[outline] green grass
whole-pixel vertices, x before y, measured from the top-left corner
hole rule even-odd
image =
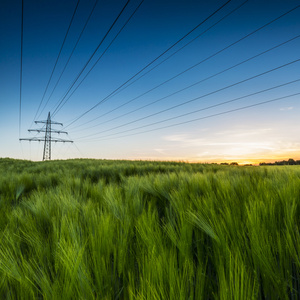
[[[159,162],[87,160],[54,161],[37,163],[0,158],[0,299],[208,299],[300,299],[300,166],[270,166],[248,167]]]

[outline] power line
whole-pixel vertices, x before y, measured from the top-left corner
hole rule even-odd
[[[22,0],[21,15],[21,51],[20,68],[20,84],[19,99],[20,97],[19,104],[19,137],[20,139],[21,131],[21,118],[22,100],[22,83],[23,65],[23,37],[24,19],[24,0]]]
[[[225,19],[246,4],[249,0],[246,0],[227,14],[220,19],[212,25],[210,26],[190,41],[171,54],[156,65],[146,72],[144,73],[139,77],[132,81],[127,85],[122,88],[111,96],[110,95],[109,99],[115,96],[145,76],[162,64],[175,55],[186,47],[192,43],[207,32]],[[86,123],[89,123],[94,120],[107,114],[111,112],[108,112]]]
[[[225,69],[198,81],[184,88],[178,90],[170,94],[160,98],[156,100],[128,112],[120,115],[111,119],[96,125],[90,126],[87,128],[78,131],[81,131],[93,128],[104,124],[115,120],[135,112],[155,104],[172,96],[197,85],[217,76],[235,68],[260,56],[278,48],[286,44],[295,40],[300,37],[300,35],[298,35],[288,40],[270,48],[251,57]],[[144,93],[132,99],[125,103],[110,111],[108,112],[111,112],[135,100],[145,94],[145,93]],[[150,91],[152,90],[152,89],[146,92],[146,93]],[[104,116],[105,114],[101,115]],[[83,125],[87,123],[82,124]]]
[[[107,47],[103,52],[87,73],[76,87],[65,101],[56,112],[55,114],[57,114],[67,102],[79,87],[90,73],[103,56],[107,51],[119,35],[140,7],[144,0],[142,0],[138,6],[137,7],[124,24]]]
[[[79,4],[80,0],[78,0],[74,11],[70,22],[66,33],[62,44],[58,55],[52,71],[49,79],[47,84],[43,95],[39,105],[36,113],[34,117],[35,120],[36,118],[38,113],[44,99],[49,86],[51,80],[55,70],[60,56],[65,43],[67,37],[71,26],[75,15]]]
[[[104,138],[100,140],[106,140],[120,138],[136,135],[155,131],[168,128],[182,125],[194,122],[201,120],[210,118],[235,112],[238,111],[243,110],[254,107],[277,101],[288,98],[300,95],[300,91],[299,93],[296,93],[285,96],[279,97],[274,99],[268,100],[245,106],[238,108],[225,111],[198,118],[193,119],[174,124],[168,125],[161,127],[143,131],[141,132],[129,134],[118,137],[108,138]]]
[[[295,79],[297,80],[290,81],[286,83],[274,86],[273,87],[258,91],[258,92],[251,93],[244,96],[239,97],[229,100],[203,108],[190,112],[182,114],[166,119],[149,124],[141,126],[138,129],[143,128],[151,126],[169,121],[179,118],[183,117],[200,112],[206,110],[217,107],[234,102],[256,95],[269,91],[285,86],[295,83],[300,81],[300,79]]]
[[[179,52],[203,35],[218,24],[225,19],[244,5],[250,0],[248,0],[244,1],[244,2],[224,16],[212,25],[203,31],[198,35],[190,41],[181,47],[156,65],[146,72],[139,77],[132,81],[127,85],[122,88],[118,91],[110,96],[106,97],[106,100],[110,99],[124,90],[152,71],[159,66]],[[114,111],[120,108],[142,96],[153,90],[154,89],[152,89],[148,91],[139,96],[138,96],[122,105],[118,106],[118,107],[107,112],[82,124],[75,127],[76,128],[90,123]],[[96,126],[91,126],[94,127]]]
[[[104,98],[91,108],[89,109],[78,117],[72,122],[68,125],[65,127],[68,127],[80,119],[85,115],[94,109],[106,100],[112,95],[120,89],[137,76],[156,61],[165,54],[169,51],[184,39],[193,32],[200,26],[204,23],[219,11],[228,4],[232,0],[228,0],[228,1],[216,10],[205,19],[196,26],[177,41],[171,46],[144,67],[134,75],[126,81],[120,86]]]
[[[179,104],[173,106],[152,114],[146,116],[126,123],[107,130],[96,133],[99,134],[125,126],[132,124],[163,113],[171,110],[185,105],[214,94],[219,92],[246,82],[254,79],[264,75],[280,69],[288,66],[292,64],[296,63],[300,61],[300,57],[299,59],[293,61],[277,67],[261,73],[250,77],[235,83],[229,85],[219,89],[213,91],[200,96],[183,102]],[[123,133],[129,131],[135,130],[140,128],[142,127],[140,127],[128,130],[126,130],[118,133]],[[88,135],[90,136],[94,136],[95,134],[91,135]]]
[[[76,148],[77,149],[81,156],[82,157],[86,157],[86,155],[84,155],[78,147],[76,143],[73,143],[73,144]]]
[[[130,0],[128,0],[120,12],[117,17],[112,24],[109,29],[104,36],[101,41],[96,48],[93,53],[88,60],[73,82],[63,97],[57,105],[54,111],[53,110],[53,115],[55,115],[57,111],[62,104],[64,100],[79,78],[84,71],[87,66],[90,62],[100,47],[109,33],[112,29],[124,11],[128,4],[129,4]]]
[[[39,115],[37,118],[39,118],[42,113],[46,107],[56,88],[70,61],[71,57],[72,57],[77,46],[85,30],[96,7],[99,0],[96,0],[89,15],[79,36],[71,53],[60,75],[49,97]]]
[[[23,161],[25,158],[24,151],[22,145],[21,140],[20,143],[19,142],[21,149]]]
[[[130,100],[114,109],[91,120],[81,125],[81,126],[87,124],[96,120],[132,102],[143,96],[156,89],[173,80],[196,67],[205,62],[216,56],[226,50],[237,44],[268,26],[300,7],[300,5],[297,5],[297,6],[279,16],[248,34],[244,36],[236,41],[209,56],[197,63],[188,68],[165,81],[151,89]],[[77,120],[76,118],[73,122],[66,126],[67,128]]]

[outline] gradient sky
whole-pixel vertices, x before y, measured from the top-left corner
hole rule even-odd
[[[62,122],[69,136],[59,136],[74,140],[75,144],[52,144],[52,159],[76,158],[176,160],[207,162],[226,162],[237,161],[241,163],[278,160],[291,158],[300,159],[299,113],[300,87],[300,26],[300,7],[254,33],[254,31],[299,5],[299,0],[248,0],[233,0],[140,74],[144,76],[102,103],[74,123],[77,118],[101,101],[156,58],[226,2],[218,0],[206,1],[184,0],[145,0],[132,18],[79,87],[74,89],[98,59],[139,4],[141,0],[132,0],[69,93],[75,92],[53,117],[54,121]],[[21,115],[21,132],[19,136],[21,17],[22,1],[1,0],[0,8],[0,157],[7,157],[37,160],[42,160],[43,143],[33,142],[19,142],[19,137],[35,137],[26,130],[40,128],[32,122],[37,114],[37,120],[45,120],[49,111],[53,114],[57,105],[78,75],[125,4],[125,0],[99,0],[68,65],[50,99],[50,95],[67,61],[96,0],[81,0],[43,101],[43,96],[77,2],[69,1],[24,0],[23,73]],[[244,107],[275,99],[279,100],[248,108]],[[229,103],[209,108],[229,100],[236,100]],[[175,76],[188,69],[192,68],[171,80]],[[41,109],[37,110],[42,100]],[[156,66],[151,72],[145,73]]]

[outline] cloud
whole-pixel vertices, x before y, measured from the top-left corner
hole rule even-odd
[[[238,128],[238,129],[222,131],[216,132],[215,135],[220,136],[220,135],[224,136],[237,137],[246,137],[250,136],[263,135],[273,130],[272,128],[262,128],[254,129],[247,130],[243,128]]]
[[[159,153],[165,155],[165,153],[166,149],[153,149],[154,151]]]
[[[209,146],[222,146],[220,147],[227,146],[237,146],[248,147],[263,148],[267,147],[271,144],[266,142],[261,143],[257,142],[208,142],[210,143],[205,143],[202,145]]]
[[[193,137],[192,136],[191,134],[173,134],[175,135],[170,135],[162,137],[163,140],[173,142],[179,142],[196,141],[203,141],[203,139],[201,139]],[[209,130],[209,128],[201,128],[203,129],[198,129],[196,134],[200,136],[201,135],[203,135],[203,132],[208,132]],[[193,133],[193,136],[195,136],[195,133]]]
[[[177,147],[185,148],[196,147],[207,147],[210,151],[214,148],[220,150],[221,147],[223,150],[235,148],[259,149],[263,149],[274,150],[271,144],[263,139],[261,139],[273,129],[267,128],[266,129],[246,131],[238,130],[225,131],[216,133],[214,135],[203,138],[198,138],[194,136],[188,135],[175,135],[163,137],[165,141],[177,143]],[[256,135],[260,136],[260,139],[252,137],[250,140],[250,136],[254,136]]]
[[[189,135],[172,135],[170,136],[165,136],[163,139],[168,142],[173,142],[177,143],[177,147],[185,148],[194,147],[198,147],[202,145],[208,141],[205,139],[197,138],[193,138]]]
[[[281,110],[279,111],[286,111],[291,110],[295,107],[284,107],[279,109]]]
[[[188,137],[188,135],[184,134],[180,135],[172,135],[164,137],[163,139],[167,141],[175,142],[179,142],[186,141]]]

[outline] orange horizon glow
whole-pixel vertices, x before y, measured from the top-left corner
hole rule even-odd
[[[291,156],[282,154],[280,155],[276,155],[270,158],[265,158],[261,157],[255,158],[254,157],[248,158],[237,158],[235,159],[231,157],[231,158],[226,157],[222,158],[219,157],[215,159],[213,157],[205,159],[206,160],[191,158],[192,159],[186,158],[178,158],[166,157],[162,158],[154,157],[132,158],[128,158],[128,160],[137,161],[135,160],[154,161],[164,161],[169,162],[167,161],[190,163],[201,163],[206,164],[206,163],[210,164],[215,163],[219,164],[223,163],[227,163],[229,164],[235,162],[239,164],[240,165],[258,165],[261,163],[274,163],[277,161],[287,161],[290,159],[296,160],[294,161],[300,160],[300,156]]]
[[[256,155],[254,153],[248,155],[243,153],[239,156],[232,155],[228,156],[228,155],[221,156],[207,155],[204,159],[204,157],[176,157],[169,156],[161,157],[156,156],[156,157],[151,156],[135,157],[130,157],[126,159],[133,160],[139,160],[162,161],[170,161],[192,163],[226,163],[230,164],[231,163],[236,162],[240,165],[258,165],[263,162],[268,163],[274,163],[277,161],[286,161],[290,159],[300,160],[300,154],[299,156],[300,151],[295,150],[293,151],[289,151],[280,153],[280,151],[271,154],[266,152],[265,154],[260,153]]]
[[[299,160],[300,160],[300,157],[296,157],[285,155],[277,155],[277,156],[266,158],[261,157],[257,158],[239,158],[235,159],[231,158],[229,159],[225,157],[223,159],[221,158],[215,159],[211,158],[211,159],[205,161],[195,160],[188,160],[188,162],[195,163],[202,163],[200,162],[206,163],[204,162],[211,163],[218,163],[218,164],[222,163],[226,163],[230,164],[231,163],[236,162],[240,165],[247,165],[251,164],[254,165],[258,165],[263,162],[268,163],[274,163],[277,161],[286,161],[290,159]]]

